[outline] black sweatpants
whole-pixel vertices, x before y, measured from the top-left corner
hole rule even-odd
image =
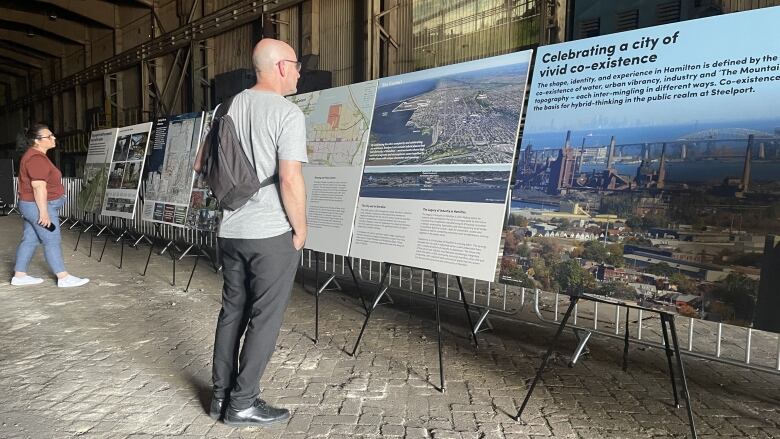
[[[259,393],[259,381],[272,355],[290,296],[295,274],[301,253],[293,247],[291,232],[274,237],[263,239],[237,239],[219,238],[219,245],[222,259],[224,283],[221,308],[216,329],[212,377],[214,397],[221,398],[229,396],[231,408],[238,410],[249,408]],[[242,334],[244,338],[243,347],[239,350]]]

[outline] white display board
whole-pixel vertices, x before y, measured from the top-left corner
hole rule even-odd
[[[505,207],[532,51],[525,51],[460,64],[400,75],[379,80],[355,225],[349,255],[490,281],[494,280]]]
[[[129,219],[134,218],[136,204],[152,126],[151,122],[120,128],[117,132],[117,137],[108,172],[107,184],[101,214],[107,216],[112,216]]]
[[[78,205],[80,209],[90,213],[99,214],[102,208],[108,177],[108,173],[109,163],[111,159],[116,141],[118,130],[116,127],[110,129],[98,130],[91,133],[89,145],[85,163],[81,189],[79,193]]]
[[[306,117],[308,163],[303,168],[307,191],[307,213],[308,231],[306,248],[317,251],[342,255],[348,255],[354,219],[377,87],[377,80],[293,96],[288,98],[300,107]]]
[[[684,316],[780,332],[780,281],[777,274],[780,263],[780,70],[780,8],[776,7],[694,20],[540,47],[537,56],[524,130],[502,266],[501,281],[566,294],[581,294]]]

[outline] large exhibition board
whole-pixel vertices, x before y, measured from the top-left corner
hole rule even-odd
[[[511,171],[526,87],[531,51],[524,51],[450,66],[415,72],[379,80],[370,133],[370,138],[360,192],[350,255],[491,281],[495,279],[495,269]]]
[[[14,167],[13,159],[0,159],[0,206],[12,206],[16,204],[15,182]]]
[[[82,181],[82,186],[78,196],[78,205],[81,210],[90,213],[99,214],[102,208],[105,192],[107,185],[109,163],[111,159],[116,141],[118,128],[112,128],[110,129],[98,130],[91,133],[87,154],[84,167],[84,173]]]
[[[200,173],[195,173],[186,222],[186,226],[193,229],[203,231],[216,231],[219,221],[219,208],[217,200],[210,191],[209,187],[204,175]],[[214,113],[216,109],[204,112],[204,117],[203,128],[200,143],[202,146],[210,129]]]
[[[570,294],[584,293],[621,302],[715,321],[780,332],[780,105],[780,7],[748,11],[542,47],[537,55],[505,241],[501,278],[507,282]]]
[[[185,225],[187,212],[190,202],[193,179],[193,163],[200,143],[203,118],[202,112],[166,117],[167,126],[163,127],[156,123],[156,130],[152,153],[149,157],[142,214],[142,220],[182,227]],[[160,146],[162,137],[161,133],[165,133],[165,142]]]
[[[134,218],[136,203],[145,161],[152,123],[150,122],[120,128],[117,133],[117,138],[113,152],[108,173],[108,181],[101,214],[107,216],[112,216],[129,219]]]
[[[357,201],[377,87],[377,80],[293,96],[289,99],[299,106],[306,117],[308,163],[303,168],[307,191],[307,215],[308,231],[306,247],[312,250],[343,255],[348,254]]]

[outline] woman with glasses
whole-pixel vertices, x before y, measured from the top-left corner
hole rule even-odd
[[[75,287],[86,284],[90,279],[76,277],[69,274],[65,267],[61,249],[61,236],[58,218],[58,212],[65,202],[65,191],[61,181],[62,175],[45,153],[56,146],[56,138],[47,125],[38,123],[27,130],[25,137],[29,148],[21,158],[18,179],[18,206],[23,219],[23,238],[16,251],[15,272],[11,281],[12,285],[31,285],[43,283],[43,279],[27,275],[27,268],[39,244],[43,244],[45,258],[52,271],[57,275],[59,288]]]

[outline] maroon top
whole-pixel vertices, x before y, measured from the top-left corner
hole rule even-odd
[[[64,195],[65,190],[61,180],[62,174],[45,154],[33,148],[29,148],[21,158],[18,178],[19,182],[18,188],[19,198],[22,201],[35,202],[31,182],[37,180],[46,182],[47,198],[49,201],[57,199]]]

